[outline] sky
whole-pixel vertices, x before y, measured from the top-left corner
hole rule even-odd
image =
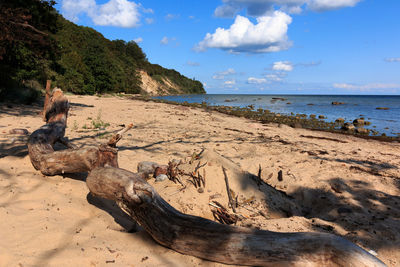
[[[175,69],[184,75],[202,82],[207,93],[214,94],[377,94],[400,95],[400,0],[197,0],[170,0],[166,1],[146,0],[59,0],[55,7],[63,16],[79,25],[92,27],[111,40],[119,39],[137,42],[151,63],[155,63],[167,68]]]

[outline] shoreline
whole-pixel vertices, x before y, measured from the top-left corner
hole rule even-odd
[[[236,225],[250,228],[282,232],[324,232],[339,235],[369,251],[373,250],[388,266],[398,266],[400,262],[400,206],[400,143],[363,139],[352,136],[290,127],[279,123],[264,123],[200,108],[134,100],[113,96],[107,97],[67,95],[71,104],[66,135],[73,144],[79,147],[97,145],[107,140],[109,135],[119,131],[123,125],[133,122],[134,126],[118,143],[120,167],[135,172],[140,161],[149,161],[165,164],[172,160],[185,160],[205,149],[206,184],[202,193],[185,178],[181,179],[187,188],[168,180],[157,182],[152,178],[147,180],[167,202],[182,212],[215,220],[209,204],[213,199],[226,206],[228,201],[221,165],[227,168],[230,186],[239,200],[238,214],[242,216]],[[43,107],[0,104],[0,145],[0,215],[3,219],[0,223],[0,263],[5,266],[19,263],[25,266],[66,265],[104,266],[111,262],[121,266],[139,265],[146,266],[200,266],[217,267],[228,266],[180,254],[159,245],[140,227],[136,226],[114,203],[91,197],[85,184],[85,174],[44,177],[33,168],[27,154],[26,135],[9,134],[13,128],[25,128],[31,132],[44,124],[38,113]],[[257,175],[261,167],[260,177],[266,184],[259,188],[255,182],[246,176],[239,179],[232,171]],[[278,193],[269,195],[267,189]]]
[[[290,115],[277,113],[267,110],[263,110],[261,109],[255,110],[251,107],[236,107],[221,105],[214,106],[204,103],[197,103],[179,102],[139,95],[132,96],[126,95],[128,99],[147,101],[152,101],[158,103],[164,103],[174,105],[201,108],[205,110],[210,110],[237,117],[242,117],[265,123],[281,123],[294,128],[302,128],[314,131],[319,131],[354,136],[365,139],[378,140],[388,142],[400,142],[400,135],[396,136],[388,136],[375,130],[366,129],[363,127],[358,127],[367,130],[367,131],[356,132],[358,128],[356,124],[353,130],[340,129],[345,126],[345,122],[332,122],[324,121],[324,119],[317,119],[317,117],[312,118],[304,114],[294,114]]]

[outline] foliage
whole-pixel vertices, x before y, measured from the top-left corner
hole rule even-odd
[[[58,15],[52,7],[55,3],[54,1],[38,0],[15,0],[11,1],[0,1],[0,96],[3,97],[17,92],[9,92],[11,88],[26,88],[26,80],[37,80],[44,84],[46,77],[46,62],[50,62],[54,61],[57,55],[56,43],[51,34],[56,32],[55,24]]]
[[[142,50],[134,41],[126,42],[122,40],[110,41],[92,28],[80,26],[66,20],[52,7],[56,3],[51,0],[14,0],[12,1],[0,1],[0,94],[5,95],[15,88],[25,88],[27,80],[35,80],[44,85],[46,79],[50,79],[58,86],[67,91],[77,94],[99,94],[107,92],[141,93],[141,81],[138,71],[144,70],[155,79],[163,83],[163,77],[167,78],[188,93],[205,93],[202,84],[198,81],[187,78],[174,70],[166,69],[156,64],[151,64]]]
[[[89,118],[92,120],[92,125],[94,129],[105,128],[109,126],[110,126],[110,124],[103,121],[101,117],[102,115],[102,113],[101,108],[98,112],[96,119]]]

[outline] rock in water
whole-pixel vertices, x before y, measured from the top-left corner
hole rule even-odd
[[[362,127],[358,127],[356,130],[357,133],[364,134],[368,134],[369,132],[369,130]]]
[[[365,123],[364,119],[358,118],[360,119],[355,119],[353,122],[354,125],[359,126],[363,126]]]
[[[353,131],[355,130],[355,126],[353,124],[349,123],[345,123],[342,127],[343,130],[348,131]]]
[[[344,123],[345,119],[343,118],[339,118],[334,121],[337,123]]]

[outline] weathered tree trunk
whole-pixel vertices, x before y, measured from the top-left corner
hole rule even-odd
[[[117,201],[128,214],[133,218],[160,244],[182,253],[213,261],[230,264],[265,266],[379,266],[385,266],[380,260],[354,244],[338,236],[322,233],[281,233],[230,226],[221,224],[199,217],[183,214],[176,210],[160,197],[150,185],[137,174],[118,168],[107,167],[94,169],[88,176],[86,181],[90,191],[95,195]]]
[[[121,139],[123,133],[132,128],[132,124],[120,132],[113,136],[107,144],[103,144],[98,147],[90,147],[79,149],[71,149],[60,151],[54,151],[53,145],[57,142],[62,143],[70,148],[74,147],[68,143],[64,138],[69,105],[68,101],[60,89],[54,90],[47,106],[45,116],[47,124],[41,127],[30,135],[28,142],[28,149],[31,162],[35,169],[39,170],[45,175],[53,175],[67,173],[87,172],[92,170],[97,167],[107,166],[118,167],[116,143]]]
[[[46,84],[45,93],[45,98],[44,105],[42,113],[43,119],[43,121],[46,121],[46,111],[49,104],[50,99],[51,95],[51,80],[47,80]]]

